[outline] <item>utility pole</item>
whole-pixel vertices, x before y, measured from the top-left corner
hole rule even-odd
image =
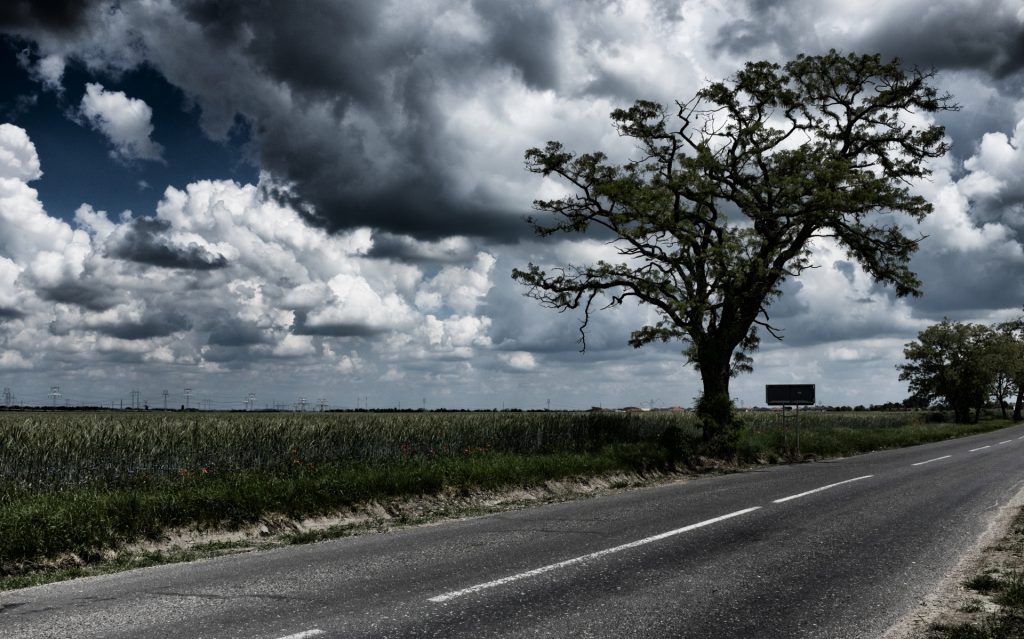
[[[247,400],[247,410],[255,410],[255,403],[256,397],[255,393],[249,392]]]
[[[47,395],[51,398],[53,407],[55,407],[58,399],[62,397],[59,385],[51,386],[50,393]]]
[[[4,387],[4,392],[3,390],[5,406],[10,407],[12,402],[11,399],[11,391],[9,387]]]
[[[169,394],[168,390],[164,389],[162,392],[163,398],[164,408],[166,411],[167,407],[167,402]]]
[[[547,400],[546,409],[548,411],[550,411],[550,405],[551,401],[549,397]]]
[[[138,409],[140,401],[140,392],[137,388],[131,391],[131,404],[133,409]]]
[[[307,399],[304,397],[300,397],[297,403],[298,408],[300,413],[301,412],[305,412],[305,408],[307,403]]]
[[[324,398],[319,398],[318,403],[319,411],[324,413],[327,407],[326,399]]]
[[[192,392],[192,388],[185,388],[184,391],[185,406],[187,411],[189,409],[190,399]]]

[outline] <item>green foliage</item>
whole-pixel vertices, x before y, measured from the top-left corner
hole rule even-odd
[[[1007,324],[994,328],[979,324],[956,322],[946,319],[940,323],[929,327],[920,333],[917,340],[906,345],[904,349],[906,363],[897,366],[900,370],[900,379],[909,382],[910,391],[916,399],[925,404],[938,400],[944,401],[954,412],[956,420],[961,423],[969,421],[973,409],[975,422],[990,396],[996,398],[1005,418],[1005,398],[1018,387],[1024,376],[1024,340]]]
[[[610,114],[616,130],[636,141],[637,158],[618,165],[601,152],[575,154],[556,141],[525,152],[527,169],[537,174],[563,178],[576,192],[570,196],[533,203],[544,216],[530,220],[540,237],[560,232],[583,233],[593,228],[613,237],[622,261],[558,267],[547,270],[533,263],[511,276],[528,287],[527,295],[554,309],[582,309],[581,343],[596,299],[604,296],[612,308],[629,300],[652,306],[658,321],[633,331],[629,342],[636,347],[655,341],[684,341],[686,356],[702,373],[705,397],[728,400],[729,377],[751,369],[749,353],[759,346],[758,327],[779,336],[768,320],[767,307],[780,293],[781,282],[812,266],[809,244],[813,238],[830,237],[878,281],[893,286],[898,296],[919,294],[920,282],[908,267],[918,243],[875,212],[903,213],[918,221],[931,211],[931,205],[909,189],[909,181],[929,175],[927,161],[948,151],[941,126],[915,127],[900,116],[905,112],[922,114],[957,108],[931,86],[932,74],[902,69],[897,61],[885,62],[877,55],[842,55],[834,51],[822,56],[800,56],[784,65],[751,61],[729,81],[712,83],[672,110],[645,99]],[[705,436],[728,438],[728,412],[706,413]]]

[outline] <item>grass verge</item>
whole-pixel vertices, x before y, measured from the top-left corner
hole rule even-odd
[[[964,581],[962,585],[973,594],[955,611],[946,614],[956,620],[933,624],[925,634],[925,639],[1024,639],[1024,508],[1017,515],[1006,537],[993,547],[987,550],[976,574]]]

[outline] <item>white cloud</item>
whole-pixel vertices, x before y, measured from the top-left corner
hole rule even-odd
[[[523,351],[518,351],[514,352],[504,353],[499,354],[499,359],[509,367],[516,370],[527,371],[535,369],[537,365],[535,358],[531,353]]]
[[[275,346],[272,352],[275,356],[282,357],[299,357],[313,354],[315,350],[311,336],[288,334]]]
[[[964,166],[970,173],[957,183],[962,193],[970,197],[986,197],[1001,196],[1016,199],[1024,198],[1024,184],[1020,178],[1024,173],[1024,120],[1020,120],[1015,127],[1011,137],[1001,132],[991,132],[984,134],[976,153],[964,162]]]
[[[23,182],[27,182],[39,179],[42,175],[39,159],[34,145],[29,138],[25,130],[12,124],[5,123],[0,125],[0,179],[11,179]]]
[[[129,97],[122,91],[106,91],[102,85],[95,83],[88,83],[80,105],[81,114],[93,128],[103,134],[113,146],[111,153],[113,157],[126,161],[138,160],[162,161],[163,147],[151,139],[153,131],[152,119],[152,110],[143,100]]]
[[[456,313],[469,314],[474,312],[481,301],[493,285],[490,278],[496,259],[487,252],[479,252],[472,267],[446,266],[417,293],[415,301],[417,307],[427,311],[438,311],[442,306],[446,306]]]
[[[166,190],[152,219],[121,215],[116,220],[86,204],[76,210],[73,225],[49,216],[27,181],[41,176],[35,149],[23,130],[9,125],[0,130],[0,158],[6,158],[7,177],[0,179],[0,346],[8,353],[0,368],[45,368],[55,361],[88,363],[90,367],[122,366],[125,361],[158,369],[178,366],[211,374],[273,366],[284,358],[293,365],[350,376],[374,369],[377,358],[387,360],[392,370],[384,379],[399,379],[406,362],[469,358],[489,349],[491,319],[477,312],[491,285],[494,257],[482,251],[467,264],[448,264],[428,279],[418,267],[368,255],[375,239],[367,228],[332,235],[304,223],[299,213],[267,196],[268,175],[259,186],[207,180]],[[427,294],[438,297],[438,307],[450,311],[440,315],[419,310],[413,302]],[[221,256],[222,263],[188,262],[196,254]]]
[[[35,72],[38,77],[47,88],[58,93],[63,92],[62,80],[65,69],[66,62],[63,56],[58,54],[53,54],[41,57],[35,68]]]

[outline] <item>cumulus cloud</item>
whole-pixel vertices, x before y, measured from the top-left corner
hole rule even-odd
[[[499,359],[511,369],[522,371],[529,371],[535,369],[537,365],[536,359],[531,353],[523,351],[517,351],[515,352],[499,354]]]
[[[375,237],[367,228],[333,235],[304,223],[300,213],[270,195],[281,186],[268,181],[253,186],[224,181],[199,181],[182,189],[168,188],[152,217],[134,217],[128,212],[115,219],[85,204],[79,208],[72,224],[48,215],[28,182],[42,176],[35,147],[23,129],[6,124],[0,131],[0,217],[0,343],[8,354],[0,368],[32,367],[58,357],[61,362],[122,363],[195,367],[205,371],[243,370],[260,362],[286,361],[315,369],[352,373],[375,368],[368,359],[390,361],[468,358],[490,347],[490,318],[480,313],[481,301],[490,288],[494,257],[482,251],[464,263],[450,263],[433,273],[371,254]],[[425,295],[432,299],[428,310],[416,304]]]
[[[982,138],[976,152],[963,164],[968,173],[957,184],[959,191],[978,204],[979,213],[989,220],[998,221],[1011,226],[1019,235],[1024,236],[1024,185],[1021,180],[1024,170],[1024,120],[1019,120],[1011,135],[998,131],[985,133]]]
[[[39,159],[34,145],[29,138],[25,130],[11,124],[0,124],[0,179],[11,179],[22,182],[27,182],[39,179],[42,175]]]
[[[123,91],[106,91],[102,85],[95,83],[88,83],[80,105],[80,110],[83,117],[93,128],[104,135],[112,145],[111,156],[125,161],[138,160],[162,161],[163,147],[151,139],[153,131],[152,118],[152,109],[142,100],[128,97]]]
[[[223,268],[229,264],[227,258],[196,242],[192,242],[186,246],[175,245],[166,235],[171,228],[170,221],[154,218],[137,218],[123,226],[120,233],[108,241],[108,251],[111,256],[141,263],[170,268],[178,268],[204,270]]]

